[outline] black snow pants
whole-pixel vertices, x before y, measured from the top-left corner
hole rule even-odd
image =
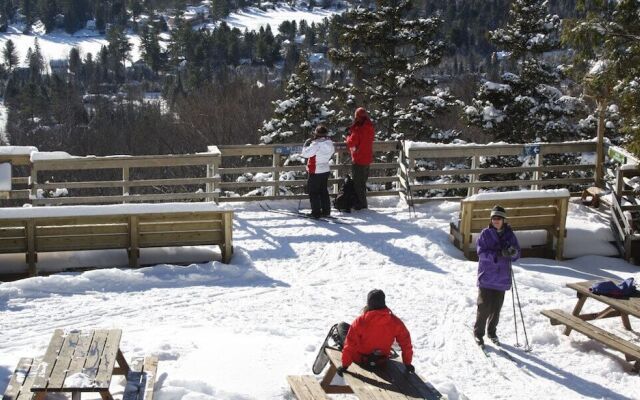
[[[367,198],[366,193],[366,185],[369,175],[369,165],[362,165],[352,164],[352,175],[357,202],[353,205],[356,210],[363,208],[368,208]]]
[[[504,299],[505,291],[483,288],[479,288],[477,303],[477,314],[474,329],[474,333],[476,337],[482,338],[485,333],[485,326],[489,337],[496,337],[496,331],[499,320],[500,314]]]
[[[315,174],[309,174],[308,179],[307,186],[311,208],[312,216],[318,218],[322,216],[329,216],[331,212],[331,204],[327,185],[330,172]]]

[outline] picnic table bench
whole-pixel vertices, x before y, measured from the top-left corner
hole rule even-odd
[[[640,346],[639,346],[587,321],[616,317],[620,317],[623,327],[627,330],[632,330],[629,318],[630,315],[640,318],[640,298],[634,297],[619,299],[601,295],[593,294],[589,289],[596,281],[584,281],[582,282],[568,283],[566,286],[576,291],[578,299],[573,311],[571,314],[561,310],[543,310],[541,313],[550,319],[552,325],[565,325],[564,335],[569,335],[572,330],[580,332],[588,337],[601,343],[608,347],[624,354],[627,361],[634,362],[633,371],[640,372]],[[593,299],[607,305],[604,310],[594,313],[580,313],[587,299]]]
[[[324,350],[329,357],[329,368],[320,383],[311,375],[301,376],[288,376],[287,379],[293,392],[298,400],[314,400],[329,399],[328,394],[353,394],[360,399],[374,399],[397,400],[422,399],[441,399],[445,398],[431,385],[422,380],[417,374],[407,374],[405,368],[400,362],[393,360],[388,360],[385,367],[374,370],[367,370],[354,363],[349,368],[343,375],[346,385],[333,385],[332,381],[336,375],[337,369],[341,364],[341,352],[334,348],[328,347]]]
[[[127,375],[127,383],[122,400],[152,400],[157,364],[157,357],[135,358],[130,368],[119,347],[122,332],[118,329],[80,331],[76,330],[67,331],[57,328],[52,336],[45,354],[41,359],[24,358],[20,360],[7,388],[2,400],[43,400],[48,393],[70,392],[72,400],[81,400],[81,393],[98,392],[103,400],[114,400],[109,390],[113,375]]]
[[[558,190],[530,190],[515,192],[507,192],[480,194],[461,200],[460,217],[457,224],[452,222],[450,226],[450,239],[464,254],[467,259],[477,260],[477,255],[473,246],[473,234],[480,232],[489,225],[491,209],[496,205],[500,205],[506,209],[508,217],[507,221],[514,231],[531,230],[547,230],[546,245],[542,248],[522,248],[522,255],[526,257],[534,256],[547,257],[554,253],[554,237],[556,241],[555,252],[555,259],[562,259],[563,254],[564,240],[566,233],[566,220],[570,193],[565,189]]]

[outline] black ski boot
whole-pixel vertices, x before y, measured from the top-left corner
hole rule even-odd
[[[477,345],[481,347],[484,347],[484,341],[482,337],[477,337],[479,336],[474,335],[474,338]]]
[[[489,336],[489,338],[494,345],[499,346],[500,346],[500,342],[497,336]]]

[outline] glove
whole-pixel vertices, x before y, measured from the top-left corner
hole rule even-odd
[[[501,251],[502,256],[507,257],[512,257],[516,255],[517,254],[517,250],[514,247],[510,246],[502,250],[502,253]]]
[[[407,365],[405,365],[406,372],[409,374],[414,374],[415,372],[415,367],[413,365],[409,364]]]
[[[310,145],[313,140],[314,139],[310,138],[308,139],[304,142],[303,147],[306,147]]]
[[[344,373],[347,369],[346,367],[341,366],[337,368],[337,371],[336,371],[339,376],[342,377]]]

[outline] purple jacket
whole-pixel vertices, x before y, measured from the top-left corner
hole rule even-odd
[[[511,261],[517,260],[520,256],[520,247],[516,237],[509,225],[504,223],[503,234],[499,236],[497,230],[491,226],[482,230],[481,234],[477,241],[477,253],[479,258],[478,273],[478,280],[477,285],[481,288],[485,288],[504,291],[510,290],[511,286]],[[501,251],[511,246],[518,251],[513,257],[503,256]]]

